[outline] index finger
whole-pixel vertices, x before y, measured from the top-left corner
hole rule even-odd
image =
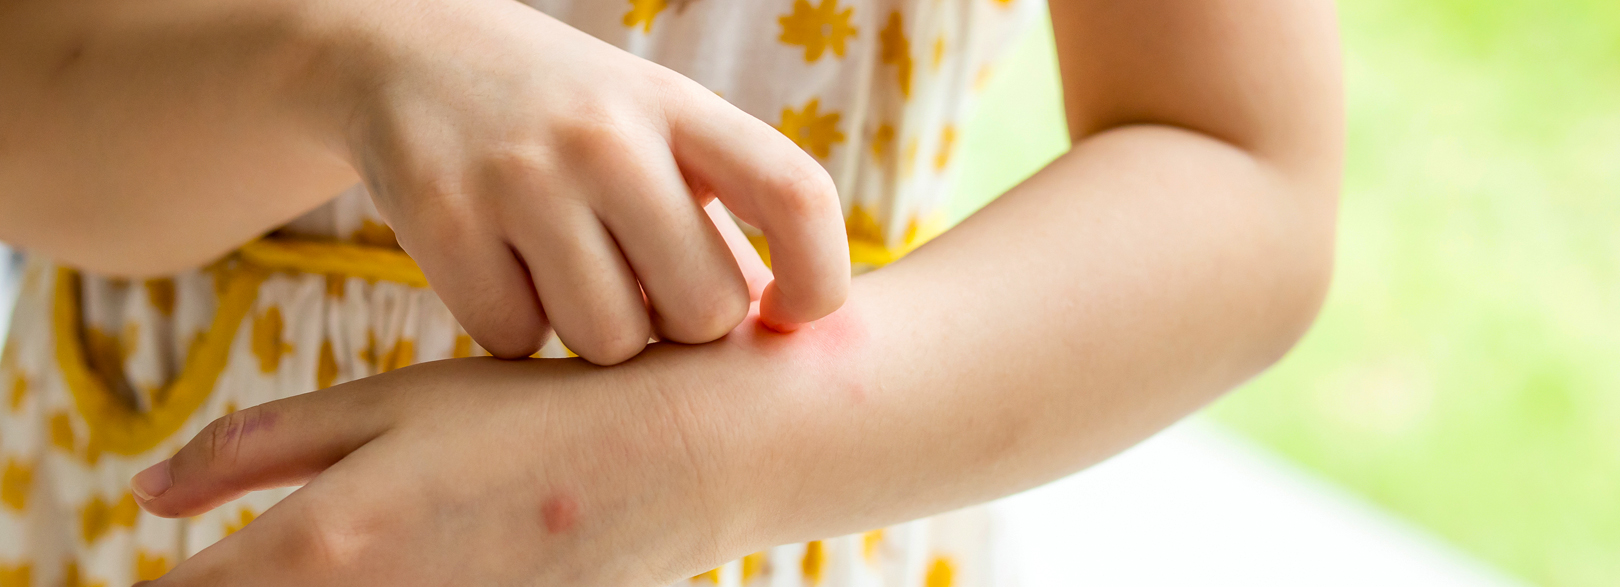
[[[830,314],[842,306],[849,292],[850,260],[839,198],[830,176],[810,155],[772,127],[718,99],[693,99],[689,112],[673,120],[671,148],[687,179],[709,189],[738,217],[763,231],[770,248],[771,267],[776,277],[761,299],[761,320],[772,329],[787,331]]]

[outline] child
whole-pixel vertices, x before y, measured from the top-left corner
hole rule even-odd
[[[1331,4],[1265,0],[837,0],[461,0],[61,2],[19,0],[0,13],[0,112],[0,199],[0,236],[32,255],[0,372],[7,394],[0,408],[0,585],[312,585],[987,585],[996,581],[984,511],[962,508],[1035,486],[1095,463],[1160,429],[1277,360],[1312,320],[1329,277],[1341,137],[1338,66]],[[960,125],[1003,44],[1044,8],[1054,20],[1074,149],[937,240]],[[758,230],[744,237],[712,199]],[[774,275],[761,266],[748,240],[769,254]]]

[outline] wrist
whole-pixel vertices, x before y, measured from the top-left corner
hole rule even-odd
[[[771,546],[867,529],[863,519],[871,513],[844,500],[861,490],[848,486],[851,460],[860,458],[859,447],[882,427],[864,407],[889,391],[882,380],[883,354],[880,332],[887,294],[857,279],[844,308],[791,334],[778,334],[749,319],[722,342],[700,347],[662,347],[641,363],[662,375],[683,369],[694,384],[684,411],[686,435],[706,458],[702,475],[711,481],[709,498],[722,505],[726,535],[717,537],[733,548],[725,554],[739,556]]]

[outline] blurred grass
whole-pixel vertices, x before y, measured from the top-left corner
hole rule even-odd
[[[1613,0],[1356,0],[1342,3],[1350,119],[1348,161],[1336,282],[1319,324],[1278,367],[1212,407],[1214,417],[1536,585],[1580,587],[1620,585],[1620,3]],[[985,93],[982,112],[965,130],[957,213],[963,216],[1064,150],[1064,137],[1049,30],[1044,27],[1020,43]]]

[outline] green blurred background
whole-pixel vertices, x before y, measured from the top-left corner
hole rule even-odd
[[[1285,361],[1210,409],[1215,419],[1433,532],[1507,572],[1540,586],[1620,586],[1620,0],[1355,0],[1341,3],[1348,91],[1349,141],[1336,282],[1318,325]],[[965,131],[957,215],[967,214],[1062,152],[1066,145],[1049,25],[1044,24],[1021,41],[986,90],[980,113]]]

